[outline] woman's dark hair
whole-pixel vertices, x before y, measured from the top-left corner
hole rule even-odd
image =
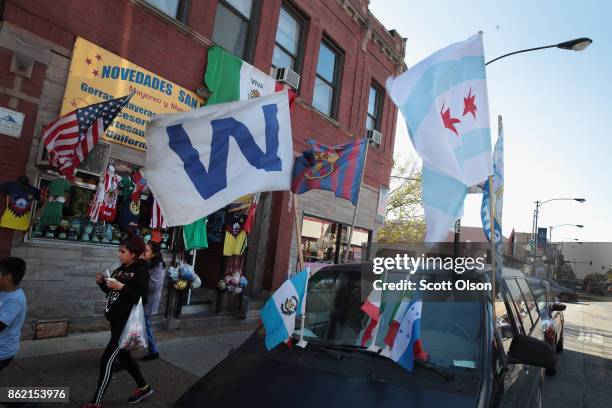
[[[153,253],[153,257],[149,262],[149,266],[153,267],[156,266],[161,263],[163,268],[167,267],[166,266],[161,253],[161,245],[157,243],[149,241],[147,245],[149,245]]]
[[[121,241],[120,246],[122,246],[130,252],[136,255],[137,259],[144,253],[145,249],[145,244],[142,238],[134,233],[130,230],[129,230],[125,238]]]

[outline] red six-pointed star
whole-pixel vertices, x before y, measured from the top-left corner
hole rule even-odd
[[[471,87],[470,89],[467,97],[464,98],[464,107],[463,116],[464,116],[470,112],[473,116],[475,120],[476,118],[475,116],[477,111],[477,107],[475,103],[475,96],[477,95],[471,95]]]
[[[450,107],[445,110],[444,109],[444,103],[443,106],[440,112],[445,129],[446,128],[452,131],[459,137],[458,133],[455,127],[455,124],[462,122],[460,120],[456,118],[452,118],[451,116]]]

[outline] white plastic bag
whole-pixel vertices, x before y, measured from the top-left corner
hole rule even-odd
[[[145,349],[148,348],[145,324],[144,310],[141,297],[138,304],[134,305],[119,340],[119,347],[129,351],[133,351],[141,349]]]
[[[201,287],[201,280],[198,275],[194,273],[193,276],[192,287],[190,288],[194,289],[197,289]]]

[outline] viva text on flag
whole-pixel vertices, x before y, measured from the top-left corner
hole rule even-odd
[[[289,110],[288,96],[286,91],[244,101],[219,104],[200,108],[184,114],[158,116],[151,121],[146,134],[148,146],[144,173],[151,189],[158,201],[168,226],[187,225],[218,210],[242,195],[265,191],[289,190],[293,165],[293,148]]]
[[[464,199],[469,186],[482,182],[492,173],[491,146],[487,91],[482,35],[478,33],[465,41],[454,44],[438,51],[398,77],[388,79],[386,86],[391,98],[401,110],[406,120],[412,143],[423,161],[423,199],[427,229],[426,241],[431,242],[445,240],[454,222],[462,216]]]

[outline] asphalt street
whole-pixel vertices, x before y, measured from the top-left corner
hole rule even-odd
[[[559,355],[557,374],[553,376],[546,376],[544,387],[544,396],[543,407],[548,408],[568,407],[577,408],[599,408],[612,406],[612,328],[612,301],[598,302],[582,300],[574,303],[568,303],[564,314],[565,318],[564,339],[564,352]]]

